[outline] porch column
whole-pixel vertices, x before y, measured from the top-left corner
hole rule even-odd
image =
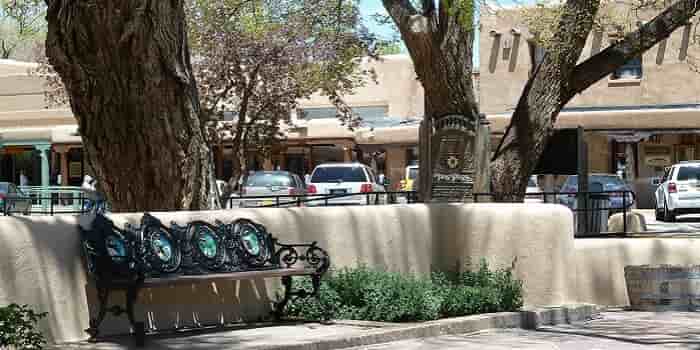
[[[406,154],[407,152],[406,147],[400,146],[392,146],[386,147],[385,170],[385,176],[390,179],[391,190],[400,190],[400,183],[404,176],[406,164]]]
[[[352,145],[348,144],[344,144],[343,147],[343,152],[344,162],[348,163],[353,161],[352,152],[353,152],[352,147],[353,149]]]
[[[62,186],[68,186],[69,182],[69,176],[68,171],[69,173],[68,162],[68,155],[70,147],[63,145],[58,146],[54,146],[53,149],[54,152],[60,155],[60,165],[59,172],[61,175],[61,182],[57,185]]]
[[[41,164],[41,186],[44,188],[48,188],[50,179],[49,157],[47,153],[51,147],[49,144],[43,144],[39,145],[35,145],[35,149],[36,149],[40,152]],[[50,192],[45,193],[42,191],[42,203],[43,210],[45,213],[48,207],[50,199],[46,196],[50,196]]]

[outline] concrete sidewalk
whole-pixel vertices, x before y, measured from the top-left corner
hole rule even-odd
[[[156,335],[147,337],[145,349],[221,349],[264,350],[279,349],[290,350],[315,350],[336,349],[370,345],[416,338],[426,338],[452,334],[463,334],[490,329],[529,328],[533,329],[539,326],[583,321],[598,313],[598,307],[584,304],[510,312],[477,315],[417,323],[385,323],[354,321],[336,321],[330,324],[308,323],[278,323],[256,324],[223,330],[214,330],[194,332]],[[49,348],[64,350],[118,350],[132,348],[135,342],[128,335],[104,339],[99,343],[90,343],[86,342],[57,345]]]
[[[684,313],[680,312],[656,313],[618,311],[602,313],[599,317],[591,321],[569,325],[549,326],[540,327],[536,330],[511,329],[505,330],[491,330],[474,334],[455,335],[409,340],[371,346],[352,348],[356,350],[362,349],[381,350],[423,350],[446,349],[489,350],[524,349],[532,350],[557,349],[586,350],[617,349],[621,350],[652,349],[700,349],[700,313]]]

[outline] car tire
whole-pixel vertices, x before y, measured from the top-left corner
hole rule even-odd
[[[664,220],[662,221],[669,222],[675,222],[676,217],[673,211],[669,210],[666,201],[664,204]]]

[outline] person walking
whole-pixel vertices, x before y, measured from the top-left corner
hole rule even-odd
[[[19,185],[22,186],[27,186],[28,184],[28,179],[26,175],[25,175],[23,170],[21,171],[20,172],[19,181]]]

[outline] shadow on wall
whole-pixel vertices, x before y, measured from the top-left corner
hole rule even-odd
[[[48,312],[48,316],[40,322],[39,327],[49,340],[74,340],[83,339],[85,335],[81,331],[88,324],[85,303],[85,291],[78,287],[85,283],[85,275],[82,263],[74,257],[80,256],[77,226],[75,217],[70,216],[42,217],[16,217],[0,217],[0,271],[0,304],[16,303],[29,305],[37,311]]]
[[[267,295],[275,295],[262,279],[255,280],[204,282],[188,285],[167,286],[143,289],[140,294],[135,312],[137,320],[144,320],[147,330],[156,331],[171,330],[196,327],[223,326],[243,322],[257,322],[271,319],[272,301]],[[128,323],[125,315],[117,317],[108,314],[101,326],[101,334],[128,334]],[[94,285],[90,282],[85,287],[90,313],[93,317],[97,315],[99,303]],[[110,305],[125,305],[125,292],[119,291],[110,295]]]

